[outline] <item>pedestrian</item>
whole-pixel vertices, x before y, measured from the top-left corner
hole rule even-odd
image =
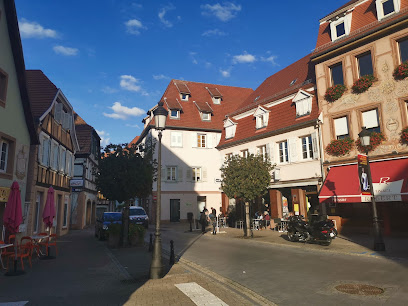
[[[215,217],[217,214],[216,213],[216,209],[212,207],[211,208],[211,215],[212,213]]]
[[[200,222],[202,229],[202,234],[204,234],[206,230],[208,215],[208,211],[205,207],[201,213],[200,218]]]
[[[215,235],[216,235],[216,228],[217,222],[216,215],[212,213],[209,216],[210,220],[212,224],[213,228],[212,234]]]
[[[267,228],[269,224],[269,229],[270,227],[270,223],[271,225],[270,220],[270,216],[268,212],[266,211],[265,210],[264,222],[265,228]]]

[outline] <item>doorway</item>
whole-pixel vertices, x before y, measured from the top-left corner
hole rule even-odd
[[[197,209],[198,209],[197,213],[196,218],[199,219],[199,217],[204,208],[206,208],[206,196],[197,196]]]
[[[170,199],[170,222],[180,222],[180,199]]]

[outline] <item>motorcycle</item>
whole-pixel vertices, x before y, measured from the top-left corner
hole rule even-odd
[[[328,220],[316,221],[309,223],[304,220],[303,216],[299,215],[300,216],[293,216],[289,217],[287,229],[288,233],[288,237],[290,241],[295,242],[299,241],[300,242],[318,243],[325,246],[329,246],[333,239],[337,238],[337,230],[335,229],[333,220],[327,219]]]

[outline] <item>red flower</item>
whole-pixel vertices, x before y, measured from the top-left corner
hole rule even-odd
[[[327,146],[325,150],[327,154],[334,156],[342,156],[347,154],[352,148],[354,144],[354,142],[351,138],[347,137],[343,139],[338,139],[331,141],[329,145]]]
[[[355,141],[356,148],[357,146],[358,151],[363,152],[369,151],[369,152],[374,150],[385,140],[386,140],[385,136],[381,133],[373,132],[371,134],[370,141],[370,145],[366,147],[363,147],[361,144],[360,139],[357,139],[356,143]]]
[[[393,73],[393,77],[397,80],[402,80],[408,77],[408,61],[405,61],[396,68]]]
[[[327,89],[327,90],[324,97],[327,101],[332,102],[333,102],[340,98],[347,89],[347,87],[343,85],[339,84],[337,84]]]

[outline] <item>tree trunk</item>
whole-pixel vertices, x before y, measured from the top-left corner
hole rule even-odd
[[[124,210],[123,208],[122,220],[123,232],[122,230],[123,235],[123,239],[122,241],[123,247],[128,247],[129,245],[129,240],[128,236],[129,230],[129,206],[130,200],[126,200]]]
[[[250,226],[250,221],[249,206],[249,202],[245,202],[245,216],[246,220],[244,228],[244,236],[247,237],[248,237],[248,233],[250,230],[251,224]]]

